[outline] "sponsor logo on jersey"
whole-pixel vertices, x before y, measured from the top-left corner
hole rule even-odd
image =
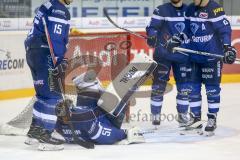
[[[52,13],[64,16],[65,17],[66,17],[65,12],[61,10],[57,10],[53,9],[52,12]]]
[[[97,120],[93,121],[93,122],[89,130],[88,131],[89,134],[93,133],[95,130],[97,126]],[[100,126],[100,121],[99,124]]]
[[[207,73],[213,73],[214,72],[214,68],[202,68],[202,72]]]
[[[193,42],[199,43],[203,43],[211,41],[211,40],[213,36],[213,34],[210,35],[200,36],[197,37],[193,36],[192,37]]]
[[[200,12],[199,15],[200,19],[201,18],[207,19],[208,17],[208,13],[204,12]]]
[[[224,11],[223,7],[220,7],[213,10],[213,11],[215,15],[216,15],[221,12],[225,12]]]
[[[42,19],[40,18],[44,15],[43,14],[42,12],[38,10],[36,15],[35,18]]]
[[[37,80],[32,82],[34,82],[34,85],[39,86],[45,85],[44,84],[44,80]]]

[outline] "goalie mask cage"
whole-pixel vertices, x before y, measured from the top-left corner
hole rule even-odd
[[[103,86],[106,87],[125,66],[129,63],[130,59],[130,50],[131,46],[130,35],[126,33],[118,32],[109,33],[88,33],[84,34],[80,33],[70,35],[68,48],[66,56],[70,61],[65,77],[65,92],[66,96],[76,102],[76,92],[73,91],[73,86],[72,79],[76,76],[89,70],[94,70],[98,79],[99,79]],[[29,103],[17,116],[6,123],[0,126],[0,135],[25,135],[27,132],[30,126],[32,118],[32,107],[37,98],[33,97]],[[128,109],[126,117],[129,117],[129,109]]]

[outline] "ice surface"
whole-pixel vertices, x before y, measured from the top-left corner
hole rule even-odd
[[[172,116],[176,114],[176,105],[175,103],[176,89],[166,95],[164,101],[163,113],[169,116],[169,120],[164,120],[158,130],[154,133],[145,135],[146,143],[125,146],[115,145],[108,146],[106,145],[99,145],[93,150],[88,150],[76,145],[65,145],[65,150],[61,151],[41,152],[36,150],[37,146],[33,147],[26,146],[24,143],[25,137],[21,136],[0,136],[0,160],[42,160],[55,159],[59,160],[72,159],[86,160],[90,159],[103,160],[121,159],[122,160],[131,159],[144,160],[142,159],[155,160],[203,160],[208,159],[215,160],[236,160],[240,159],[240,115],[240,84],[224,84],[222,87],[221,108],[218,117],[218,128],[217,128],[215,137],[207,137],[196,135],[179,135],[176,121],[172,120]],[[132,122],[128,125],[137,125],[144,130],[147,130],[152,128],[149,116],[149,97],[144,98],[137,98],[135,107],[131,107],[131,116]],[[9,100],[0,102],[0,123],[6,122],[12,118],[24,108],[31,98],[25,98],[23,99]],[[203,119],[206,119],[207,106],[205,92],[203,92]],[[149,90],[149,87],[143,87],[142,90]]]

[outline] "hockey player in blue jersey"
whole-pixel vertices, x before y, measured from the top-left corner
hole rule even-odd
[[[158,62],[158,66],[153,75],[153,80],[151,98],[151,112],[153,115],[153,125],[160,125],[160,117],[163,100],[164,91],[169,80],[169,76],[171,68],[173,69],[174,79],[175,77],[178,92],[176,97],[177,103],[178,119],[180,126],[188,125],[189,121],[188,114],[188,107],[189,103],[188,96],[188,92],[189,88],[187,82],[187,76],[191,66],[190,67],[188,60],[189,54],[173,53],[172,49],[182,43],[184,32],[186,32],[184,14],[187,7],[182,0],[171,0],[171,3],[166,3],[157,7],[154,11],[149,25],[147,26],[146,30],[148,37],[147,43],[151,47],[155,48],[153,59]]]
[[[57,111],[58,119],[56,129],[65,139],[67,143],[74,143],[74,141],[71,130],[68,124],[70,120],[73,124],[74,132],[76,133],[77,137],[86,141],[95,143],[96,144],[124,144],[139,143],[144,142],[144,138],[137,127],[129,128],[131,129],[125,130],[121,129],[123,119],[121,117],[113,117],[97,105],[99,98],[103,92],[105,92],[97,78],[87,78],[91,76],[92,71],[91,70],[85,73],[84,73],[73,79],[74,84],[77,88],[77,99],[76,106],[74,106],[72,101],[68,99],[59,103],[56,110]],[[67,115],[66,109],[69,109],[70,113],[70,119],[67,119],[66,113]],[[123,108],[123,116],[126,110]]]
[[[223,7],[218,4],[212,0],[194,0],[194,3],[190,4],[186,12],[186,26],[188,29],[188,36],[190,39],[190,44],[189,48],[193,50],[208,52],[213,54],[224,55],[223,60],[207,56],[191,54],[190,58],[194,65],[192,69],[191,80],[192,89],[190,95],[190,108],[194,118],[194,122],[197,122],[201,120],[201,83],[205,84],[206,91],[208,103],[208,111],[207,115],[208,119],[208,122],[204,130],[207,135],[212,135],[217,126],[217,114],[219,110],[220,104],[220,96],[221,90],[220,86],[221,80],[221,74],[223,63],[230,64],[234,63],[236,56],[236,52],[235,48],[231,46],[231,27],[229,22],[225,14]],[[200,124],[199,128],[203,127]]]
[[[64,65],[66,62],[64,58],[64,55],[67,49],[66,46],[68,42],[69,26],[70,14],[68,10],[65,5],[69,5],[73,0],[49,0],[40,6],[36,12],[36,15],[33,21],[33,27],[29,33],[25,42],[26,56],[27,62],[31,71],[35,90],[37,99],[33,106],[33,117],[31,126],[29,131],[27,135],[29,139],[24,143],[28,144],[30,138],[36,138],[40,140],[39,150],[43,150],[47,148],[55,150],[61,149],[63,148],[62,141],[52,138],[51,135],[56,125],[57,117],[55,114],[55,107],[57,103],[61,98],[60,94],[50,91],[48,82],[49,70],[51,70],[55,67],[51,58],[49,48],[45,34],[44,27],[42,19],[44,17],[47,24],[48,31],[51,39],[55,56],[57,62],[56,65]]]

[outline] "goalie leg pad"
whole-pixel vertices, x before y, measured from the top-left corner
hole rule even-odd
[[[143,54],[140,54],[136,56],[135,57],[131,63],[125,68],[123,70],[113,81],[108,87],[107,86],[106,92],[103,93],[98,102],[98,106],[99,106],[107,112],[113,115],[114,116],[118,116],[122,111],[126,105],[125,105],[129,100],[132,95],[136,90],[147,78],[153,71],[156,68],[157,64],[156,62],[150,59],[147,55]],[[108,95],[113,95],[111,96]],[[114,98],[111,97],[116,97]]]
[[[117,142],[118,145],[125,145],[132,144],[141,143],[145,143],[145,139],[142,133],[138,127],[133,127],[131,128],[126,130],[127,136],[127,138],[121,141]]]

